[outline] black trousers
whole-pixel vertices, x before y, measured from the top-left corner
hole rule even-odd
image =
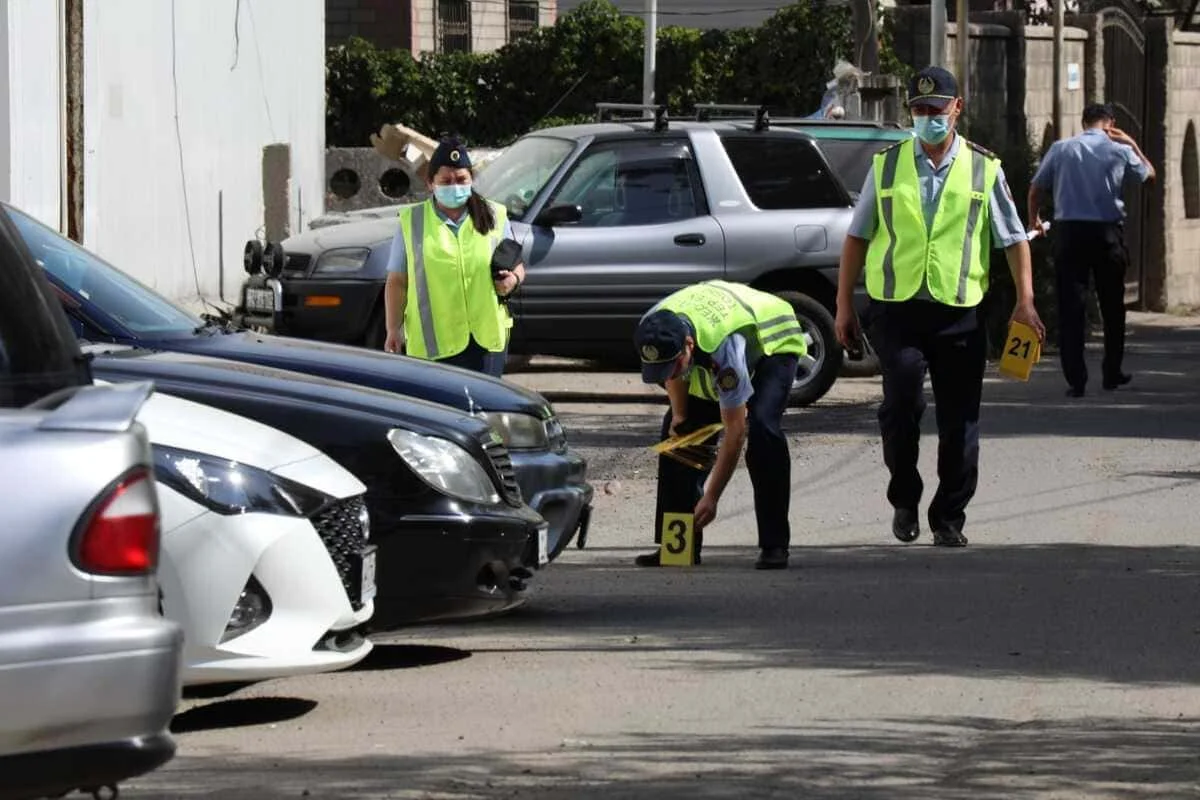
[[[878,413],[885,462],[891,476],[886,495],[893,507],[917,510],[924,489],[918,468],[920,424],[925,409],[924,382],[927,371],[931,380],[939,439],[937,465],[939,484],[928,511],[929,527],[935,531],[962,530],[966,518],[965,510],[978,485],[979,419],[983,376],[986,362],[986,335],[974,309],[960,309],[932,302],[912,301],[904,303],[873,303],[868,313],[869,334],[880,359],[883,378],[883,400]]]
[[[798,365],[798,357],[790,354],[778,354],[760,359],[752,378],[753,394],[747,404],[748,427],[745,460],[752,484],[759,548],[789,547],[790,539],[789,510],[791,489],[789,448],[782,426],[782,419]],[[697,470],[664,455],[659,457],[657,495],[655,517],[655,544],[662,542],[662,517],[664,513],[692,513],[701,496],[710,471]],[[720,404],[689,395],[687,416],[683,431],[694,430],[720,421]],[[661,439],[668,439],[672,415],[668,409],[663,420]],[[697,553],[702,542],[702,532],[696,531]]]
[[[497,378],[502,377],[507,357],[507,346],[503,352],[496,353],[488,351],[471,336],[467,346],[462,352],[442,359],[437,359],[439,363],[455,366],[486,374]]]
[[[1125,322],[1124,281],[1128,260],[1122,225],[1115,223],[1101,223],[1064,221],[1055,223],[1051,235],[1057,282],[1060,360],[1065,380],[1073,387],[1082,389],[1089,379],[1083,350],[1087,336],[1086,301],[1090,279],[1094,277],[1104,334],[1103,380],[1114,379],[1120,376],[1124,352]]]

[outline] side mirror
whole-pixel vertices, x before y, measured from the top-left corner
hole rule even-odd
[[[552,206],[543,210],[534,220],[535,225],[546,227],[553,227],[557,225],[576,223],[580,222],[583,217],[582,206],[575,204],[565,204]]]

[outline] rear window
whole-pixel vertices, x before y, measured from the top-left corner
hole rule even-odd
[[[847,139],[823,138],[818,141],[818,146],[847,190],[856,193],[860,192],[875,154],[893,144],[895,140],[881,139]]]
[[[809,140],[796,137],[768,137],[760,136],[728,136],[722,141],[740,180],[755,206],[762,210],[805,209],[845,207],[847,202],[838,184]]]

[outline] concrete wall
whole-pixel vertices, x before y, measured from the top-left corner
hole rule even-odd
[[[240,4],[195,0],[87,0],[84,10],[84,198],[84,244],[169,297],[179,300],[233,298],[242,278],[241,257],[244,243],[265,224],[262,182],[264,147],[277,142],[290,144],[290,179],[286,217],[294,231],[307,227],[307,221],[322,214],[325,172],[324,45],[324,0],[244,0]],[[219,244],[218,193],[223,193],[223,243]],[[218,284],[218,265],[224,256],[224,286]]]
[[[1053,29],[1045,26],[1026,26],[1024,30],[1026,79],[1024,111],[1029,138],[1041,154],[1054,142],[1053,112],[1054,100],[1053,67]],[[1088,102],[1083,79],[1086,62],[1085,53],[1089,32],[1076,28],[1064,27],[1064,91],[1061,97],[1063,136],[1079,131],[1083,109]],[[1073,88],[1067,86],[1068,66],[1073,64],[1079,69],[1079,85]]]
[[[988,147],[1001,151],[1022,129],[1035,147],[1040,144],[1052,119],[1053,101],[1053,31],[1046,26],[1028,26],[1019,12],[973,13],[970,25],[970,71],[965,113],[972,137]],[[914,66],[923,66],[929,61],[929,6],[909,6],[893,9],[896,28],[895,45],[899,58]],[[1087,95],[1086,71],[1093,65],[1088,58],[1089,31],[1065,26],[1064,64],[1078,64],[1080,75],[1080,88],[1065,90],[1063,98],[1064,131],[1076,129]],[[958,23],[948,22],[945,53],[952,63],[956,58]]]
[[[1196,150],[1200,124],[1200,34],[1169,31],[1161,38],[1169,40],[1165,64],[1166,104],[1164,123],[1166,162],[1158,166],[1161,184],[1163,217],[1164,221],[1165,279],[1163,307],[1200,306],[1200,169]]]
[[[11,203],[56,229],[64,230],[63,182],[65,150],[62,116],[64,91],[60,61],[62,55],[62,4],[53,0],[0,0],[0,85],[8,90],[0,99],[0,198]]]

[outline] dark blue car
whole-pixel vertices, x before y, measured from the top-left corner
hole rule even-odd
[[[58,292],[77,335],[86,341],[127,345],[144,349],[197,354],[283,369],[392,392],[448,406],[487,419],[510,452],[524,501],[544,517],[549,526],[549,558],[557,557],[578,531],[580,545],[586,537],[594,489],[586,481],[586,461],[569,450],[564,430],[548,401],[536,392],[482,374],[364,348],[272,336],[246,331],[216,317],[196,317],[90,252],[14,208],[5,205],[28,247]]]

